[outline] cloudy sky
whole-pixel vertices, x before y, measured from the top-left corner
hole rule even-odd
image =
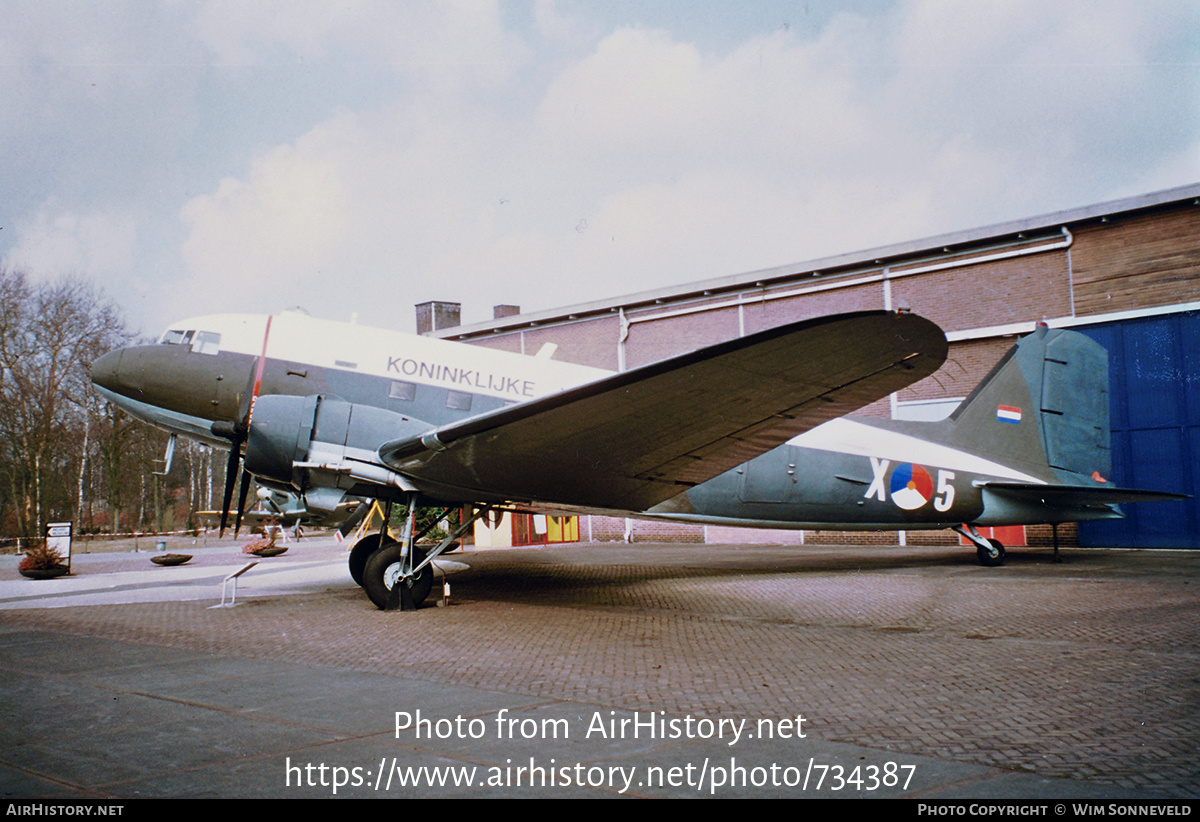
[[[1190,0],[843,0],[547,0],[412,2],[397,0],[0,0],[0,258],[39,279],[76,274],[93,280],[122,305],[133,326],[153,335],[180,316],[220,311],[274,311],[298,305],[315,315],[412,330],[413,304],[432,299],[462,301],[465,323],[486,320],[497,302],[539,310],[769,267],[1200,182],[1200,5]]]

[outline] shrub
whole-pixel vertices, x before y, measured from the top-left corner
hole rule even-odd
[[[47,570],[52,568],[65,566],[62,555],[44,544],[28,549],[20,563],[19,570]]]

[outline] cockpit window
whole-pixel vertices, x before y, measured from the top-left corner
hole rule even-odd
[[[203,354],[214,355],[220,353],[220,333],[192,330],[167,330],[160,339],[161,344],[190,346],[193,352]]]
[[[193,337],[192,346],[192,351],[198,353],[212,355],[217,355],[220,351],[220,334],[213,332],[201,331],[197,331]]]

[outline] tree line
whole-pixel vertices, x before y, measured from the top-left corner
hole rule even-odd
[[[169,476],[162,473],[167,434],[131,418],[99,397],[90,379],[91,365],[106,352],[137,342],[120,309],[97,288],[80,277],[41,282],[12,267],[0,267],[0,538],[42,536],[47,522],[73,521],[78,532],[163,531],[194,527],[196,511],[211,507],[215,484],[222,481],[224,459],[218,455],[215,477],[210,449],[180,440]]]

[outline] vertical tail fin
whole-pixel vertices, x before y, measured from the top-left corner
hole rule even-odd
[[[1020,463],[1078,475],[1107,477],[1111,469],[1107,353],[1101,346],[1080,333],[1063,330],[1052,330],[1040,325],[1034,333],[1021,339],[950,416],[954,440],[975,450]]]

